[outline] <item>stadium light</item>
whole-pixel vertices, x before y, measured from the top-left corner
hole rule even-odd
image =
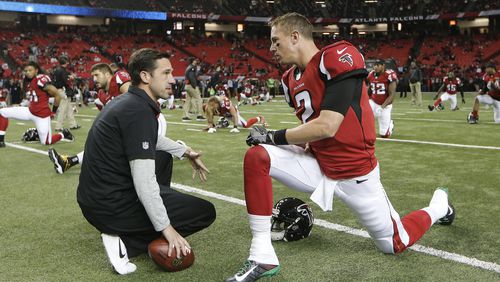
[[[266,2],[269,4],[274,4],[274,1],[272,0],[267,0]]]
[[[402,30],[402,25],[403,24],[399,23],[397,25],[397,30],[400,31]]]
[[[456,20],[450,20],[449,23],[450,26],[456,26],[457,23]]]
[[[379,1],[377,0],[365,0],[365,3],[376,3]]]

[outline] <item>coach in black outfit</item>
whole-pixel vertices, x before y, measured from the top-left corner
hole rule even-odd
[[[162,234],[170,243],[169,255],[174,247],[177,253],[186,255],[190,250],[189,243],[183,238],[209,226],[215,219],[215,208],[210,202],[193,196],[181,193],[170,188],[170,181],[172,170],[172,155],[180,158],[185,157],[190,161],[196,174],[204,181],[208,170],[200,159],[200,154],[187,147],[162,136],[158,136],[158,126],[157,117],[160,112],[156,99],[161,98],[168,99],[173,82],[172,67],[167,55],[152,49],[140,49],[131,55],[129,66],[132,82],[128,92],[112,100],[103,110],[94,122],[89,132],[85,146],[85,161],[82,166],[77,194],[77,199],[86,220],[100,231],[108,257],[114,268],[119,274],[126,274],[136,271],[136,266],[128,260],[128,256],[132,257],[147,251],[147,245]]]

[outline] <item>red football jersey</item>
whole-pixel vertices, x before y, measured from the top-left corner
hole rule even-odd
[[[226,117],[231,117],[230,109],[231,103],[230,99],[223,95],[221,96],[219,96],[219,116]]]
[[[388,96],[389,84],[396,80],[397,83],[397,75],[392,69],[388,69],[380,74],[376,74],[374,70],[371,71],[366,79],[369,81],[371,90],[371,98],[376,104],[381,105],[384,103]]]
[[[366,86],[363,82],[361,96],[353,100],[335,136],[321,140],[309,143],[323,173],[333,179],[347,179],[365,175],[374,169],[378,163],[374,154],[375,150],[374,144],[376,139],[374,115],[371,110]],[[323,48],[311,59],[303,73],[294,66],[283,75],[282,84],[285,91],[285,97],[290,106],[295,108],[296,115],[304,124],[319,116],[323,99],[325,94],[325,85],[334,78],[350,76],[348,74],[366,74],[364,58],[354,46],[347,42],[341,41]]]
[[[449,77],[445,77],[443,80],[443,84],[445,85],[445,89],[447,93],[451,95],[455,95],[457,93],[459,85],[461,84],[461,82],[459,78],[455,77],[451,79]]]
[[[247,82],[244,86],[244,88],[243,93],[248,97],[252,94],[254,87],[252,84],[248,83]]]
[[[129,82],[131,79],[130,75],[125,71],[117,71],[113,76],[110,82],[110,83],[108,91],[108,95],[112,97],[115,97],[121,94],[120,91],[120,87],[127,82]]]
[[[98,95],[99,100],[101,101],[103,105],[105,105],[111,100],[117,96],[121,94],[120,91],[120,87],[127,82],[131,80],[130,76],[127,72],[123,71],[117,71],[112,77],[110,83],[109,88],[107,93],[102,89],[99,90]]]
[[[488,89],[488,93],[487,94],[491,96],[494,99],[500,101],[500,73],[498,70],[495,74],[491,75],[485,74],[483,77],[484,82],[486,83]]]
[[[225,86],[221,84],[220,84],[216,86],[216,92],[217,90],[216,94],[219,96],[224,96],[228,93],[226,93],[227,90]]]
[[[50,77],[44,74],[39,74],[31,80],[31,81],[27,86],[27,91],[26,91],[29,101],[29,111],[34,115],[42,118],[49,117],[52,113],[49,107],[49,94],[42,89],[47,85],[52,83]]]

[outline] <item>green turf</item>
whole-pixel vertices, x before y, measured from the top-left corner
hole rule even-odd
[[[188,238],[196,255],[195,265],[187,270],[177,273],[162,273],[146,255],[132,259],[138,266],[137,272],[124,278],[114,274],[106,259],[99,233],[85,221],[76,202],[75,194],[80,168],[73,168],[63,175],[56,175],[47,156],[14,148],[8,147],[0,150],[0,281],[111,281],[115,280],[138,281],[220,281],[237,271],[247,257],[250,239],[245,207],[239,205],[205,197],[215,204],[217,211],[217,221],[209,228]],[[500,227],[498,218],[500,198],[500,150],[449,147],[436,145],[378,141],[376,154],[379,159],[384,187],[395,208],[401,215],[426,206],[435,188],[441,186],[449,187],[458,216],[452,226],[434,226],[417,244],[489,262],[500,263]],[[500,281],[498,273],[412,251],[395,256],[385,255],[378,251],[371,240],[316,226],[310,237],[299,242],[274,244],[282,266],[280,274],[267,281]],[[231,134],[226,130],[219,130],[216,134],[194,131],[203,128],[201,122],[181,123],[182,110],[164,111],[169,122],[168,135],[173,139],[182,139],[194,148],[204,151],[204,159],[211,172],[206,183],[192,180],[190,166],[186,161],[175,161],[173,181],[243,200],[242,171],[242,160],[247,147],[244,141],[247,135],[245,130],[238,134]],[[470,93],[466,97],[468,104],[460,105],[461,110],[453,112],[447,109],[441,112],[429,112],[425,106],[418,108],[410,105],[410,99],[397,99],[393,110],[396,129],[393,138],[398,139],[499,147],[500,125],[493,124],[493,110],[481,108],[479,125],[466,125],[466,117],[471,107],[472,97]],[[249,118],[258,113],[264,114],[273,129],[292,127],[297,120],[284,101],[257,106],[244,106],[240,109],[244,117]],[[77,138],[74,143],[59,143],[54,146],[60,153],[76,153],[83,149],[86,134],[97,111],[92,108],[82,108],[77,119],[83,128],[74,132]],[[361,228],[355,217],[342,202],[336,200],[334,211],[328,214],[311,204],[317,218],[355,228]],[[46,151],[47,147],[37,144],[23,144],[19,140],[25,129],[33,126],[29,121],[20,126],[17,121],[11,120],[5,141]],[[311,203],[307,196],[288,189],[279,183],[275,183],[275,197],[296,196]],[[425,105],[434,94],[425,94]]]

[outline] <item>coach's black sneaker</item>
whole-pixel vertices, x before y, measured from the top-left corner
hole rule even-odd
[[[51,148],[48,150],[48,154],[50,159],[53,163],[55,169],[58,174],[62,174],[71,167],[69,163],[68,158],[66,155],[59,155],[55,149]]]
[[[191,121],[191,118],[187,117],[183,117],[182,120],[183,122],[187,122]]]
[[[198,121],[206,121],[206,118],[201,115],[198,115],[196,119]]]
[[[447,214],[443,217],[439,219],[438,219],[437,223],[443,225],[451,225],[453,222],[455,218],[456,214],[454,206],[452,205],[449,197],[449,193],[447,188],[445,188],[439,187],[441,188],[437,188],[442,190],[448,194],[448,210]]]
[[[0,141],[0,148],[6,147],[6,145],[4,141]]]
[[[429,111],[433,111],[435,107],[432,105],[428,105],[428,107]]]
[[[62,130],[63,138],[62,140],[69,142],[73,142],[75,139],[75,138],[71,132],[70,133],[69,129],[64,129]]]
[[[275,275],[279,273],[280,269],[280,265],[271,265],[259,264],[256,262],[251,260],[247,260],[244,264],[242,268],[233,276],[225,280],[225,282],[252,282],[264,277],[270,277]]]

